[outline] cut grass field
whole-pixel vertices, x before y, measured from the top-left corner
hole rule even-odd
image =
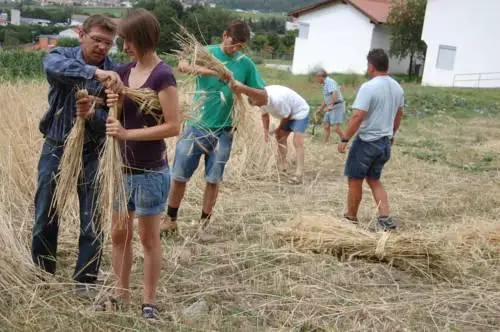
[[[335,138],[328,146],[322,143],[321,132],[306,138],[306,176],[304,185],[288,185],[272,164],[273,150],[263,142],[258,114],[250,118],[249,130],[236,142],[210,228],[219,236],[215,244],[202,244],[190,239],[196,228],[191,222],[200,216],[203,178],[198,174],[190,185],[180,212],[181,236],[163,240],[164,256],[158,299],[163,321],[150,325],[141,319],[139,313],[142,290],[142,251],[136,234],[132,279],[133,307],[120,313],[95,313],[90,302],[74,296],[71,280],[77,249],[77,210],[62,221],[61,227],[57,276],[45,282],[37,281],[29,261],[29,246],[33,210],[32,205],[41,138],[36,124],[46,107],[47,84],[39,81],[31,83],[2,84],[0,91],[2,154],[0,190],[0,244],[4,246],[0,254],[0,330],[50,331],[163,331],[168,330],[215,331],[495,331],[500,325],[500,253],[498,216],[500,212],[500,117],[500,94],[498,90],[453,90],[404,85],[409,108],[383,177],[394,214],[401,226],[397,234],[439,240],[443,234],[460,234],[443,245],[443,250],[455,249],[444,261],[451,269],[431,272],[432,256],[428,269],[406,268],[388,261],[302,249],[275,236],[276,229],[300,220],[306,227],[339,223],[345,206],[346,185],[342,170],[346,156],[336,153]],[[266,84],[284,84],[296,89],[313,105],[321,101],[321,88],[307,77],[294,77],[285,72],[265,70]],[[376,208],[366,187],[358,226],[363,230],[376,218]],[[113,285],[110,263],[110,240],[106,244],[100,278],[105,286],[104,293]],[[360,80],[349,76],[335,76],[344,86],[345,99],[351,104]],[[182,311],[202,299],[209,307],[198,317],[185,317]],[[480,231],[496,228],[497,238],[487,236]],[[174,141],[169,141],[169,152],[172,159]],[[289,159],[293,162],[293,147]]]

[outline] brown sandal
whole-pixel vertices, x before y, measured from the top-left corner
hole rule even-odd
[[[358,218],[356,217],[351,217],[346,215],[348,214],[344,214],[344,218],[348,220],[354,224],[358,224]]]

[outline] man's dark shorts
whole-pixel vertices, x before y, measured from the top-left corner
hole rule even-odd
[[[381,176],[383,168],[386,162],[390,160],[392,143],[390,137],[384,137],[374,141],[369,142],[363,141],[358,137],[357,137],[352,144],[349,153],[344,172],[345,176],[357,179],[361,179],[368,178],[378,180]]]

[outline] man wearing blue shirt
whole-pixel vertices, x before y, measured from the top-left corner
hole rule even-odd
[[[341,125],[344,121],[345,107],[344,100],[339,85],[335,80],[328,76],[324,69],[319,69],[316,74],[316,78],[319,83],[323,85],[323,102],[319,110],[321,112],[326,109],[323,121],[324,123],[324,140],[325,144],[328,143],[332,125],[340,139],[343,135]]]
[[[396,226],[390,215],[388,196],[380,180],[385,164],[390,160],[393,139],[400,126],[404,110],[404,91],[398,82],[388,75],[389,65],[389,56],[383,49],[372,49],[367,56],[369,81],[364,83],[360,88],[352,107],[354,113],[348,123],[348,127],[338,147],[339,152],[346,153],[348,141],[353,140],[345,166],[345,174],[348,178],[348,188],[347,211],[344,217],[354,223],[358,222],[357,215],[362,196],[362,188],[364,180],[368,182],[379,211],[377,227],[386,230],[394,230]]]
[[[75,94],[78,88],[86,88],[91,96],[102,95],[104,91],[103,82],[108,86],[116,87],[118,83],[117,74],[111,71],[115,66],[107,54],[112,46],[116,31],[115,23],[103,15],[93,15],[86,20],[80,33],[81,46],[72,48],[57,47],[44,58],[43,64],[49,85],[49,108],[41,120],[39,128],[44,137],[44,141],[38,166],[38,175],[35,199],[35,217],[32,233],[32,256],[34,263],[47,272],[53,274],[56,270],[57,241],[59,226],[59,215],[52,206],[59,164],[63,151],[65,141],[74,123],[76,116],[86,119],[83,155],[83,169],[78,181],[78,191],[80,218],[79,251],[74,274],[74,278],[78,285],[77,289],[81,295],[88,295],[89,285],[96,282],[100,263],[102,237],[99,218],[96,214],[97,198],[97,186],[95,180],[98,164],[98,157],[105,138],[105,122],[108,109],[96,107],[88,111],[88,104],[92,102],[91,97],[76,101]],[[78,112],[79,106],[83,106],[82,111]]]

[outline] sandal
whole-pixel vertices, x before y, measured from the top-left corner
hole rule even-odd
[[[167,220],[162,223],[160,227],[160,234],[163,235],[167,236],[176,234],[178,232],[178,228],[177,223],[176,221]]]
[[[159,319],[159,315],[158,310],[156,305],[150,304],[142,304],[142,317],[149,320],[157,320]]]
[[[97,302],[94,306],[95,311],[104,312],[109,311],[114,312],[123,310],[124,303],[113,297],[109,296],[109,297],[104,298]]]
[[[358,224],[358,218],[356,217],[351,217],[346,215],[348,214],[344,214],[344,218],[348,220],[354,224]]]
[[[294,176],[292,177],[288,180],[289,185],[290,184],[295,184],[293,185],[302,184],[302,180],[301,180],[296,176]]]

